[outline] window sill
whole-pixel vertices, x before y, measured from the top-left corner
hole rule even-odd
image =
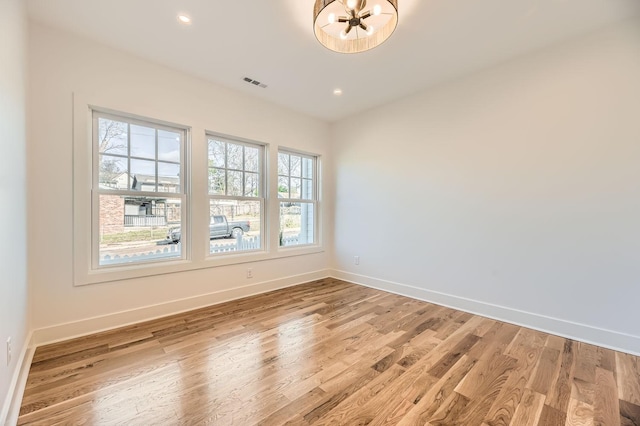
[[[106,269],[92,270],[81,276],[74,276],[74,286],[81,286],[125,280],[204,269],[215,268],[233,265],[267,261],[292,257],[322,253],[326,250],[322,246],[314,245],[304,245],[306,246],[279,248],[276,252],[254,251],[246,253],[226,255],[209,255],[203,260],[178,260],[159,263],[153,263],[132,265],[114,266]]]

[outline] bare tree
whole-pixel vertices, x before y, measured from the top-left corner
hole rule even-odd
[[[115,151],[119,151],[127,148],[126,136],[127,134],[127,127],[126,123],[105,119],[99,119],[99,126],[98,136],[99,140],[99,152],[104,154]]]
[[[100,154],[122,155],[126,155],[127,147],[127,133],[128,127],[126,123],[116,121],[108,119],[100,118],[98,128],[98,141]],[[126,167],[122,167],[123,158],[113,157],[105,157],[101,155],[99,166],[100,170],[99,179],[101,183],[110,186],[115,185],[115,179],[122,173],[126,171]]]

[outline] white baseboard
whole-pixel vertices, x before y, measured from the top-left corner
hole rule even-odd
[[[15,370],[4,402],[0,414],[0,425],[11,426],[17,424],[21,403],[31,363],[33,358],[34,350],[30,343],[34,332],[30,332],[26,339],[17,361]]]
[[[319,270],[312,272],[215,292],[197,296],[110,314],[33,330],[26,340],[17,364],[16,369],[0,414],[0,425],[12,426],[17,423],[21,403],[30,367],[36,347],[120,327],[184,312],[250,296],[330,277],[329,270]]]
[[[388,292],[397,294],[498,320],[579,341],[634,355],[640,356],[640,336],[631,335],[556,318],[483,302],[394,282],[338,270],[331,270],[331,276],[346,281]]]
[[[635,355],[640,357],[640,336],[627,334],[492,304],[385,280],[338,270],[326,269],[202,295],[134,309],[33,330],[30,334],[22,350],[0,417],[0,425],[15,425],[18,416],[20,405],[33,355],[37,346],[56,342],[137,323],[271,291],[329,277],[425,301],[509,323]]]
[[[32,346],[35,347],[129,325],[205,307],[241,298],[329,277],[329,270],[320,270],[307,273],[220,291],[197,296],[110,314],[52,326],[33,330]]]

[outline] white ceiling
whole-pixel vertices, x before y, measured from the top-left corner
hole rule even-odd
[[[395,33],[386,43],[370,51],[354,55],[343,55],[326,50],[315,39],[312,26],[312,0],[28,0],[30,18],[72,32],[233,89],[250,94],[328,121],[332,121],[377,106],[435,84],[466,74],[531,50],[605,26],[614,22],[640,15],[640,0],[399,0],[399,23]],[[179,25],[175,16],[182,11],[194,19],[191,26]],[[243,82],[244,75],[268,84],[268,88],[262,89]],[[340,87],[344,93],[341,97],[333,96],[333,89]]]

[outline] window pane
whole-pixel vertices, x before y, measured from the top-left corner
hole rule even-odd
[[[128,138],[127,131],[128,127],[127,123],[112,120],[104,118],[98,118],[98,140],[99,152],[103,153],[121,155],[128,155]]]
[[[245,189],[244,196],[251,197],[259,197],[259,175],[256,173],[245,173]]]
[[[139,191],[156,191],[155,182],[156,182],[155,175],[155,167],[156,163],[153,161],[131,159],[131,170],[130,172],[133,180],[131,189]]]
[[[143,196],[139,192],[155,192],[159,191],[184,195],[182,154],[185,132],[179,129],[158,129],[154,123],[133,124],[123,117],[114,120],[103,116],[98,112],[94,112],[96,126],[94,148],[98,150],[98,165],[97,210],[92,213],[94,226],[98,231],[92,237],[93,247],[97,247],[97,253],[92,248],[93,266],[109,266],[150,262],[160,262],[166,259],[184,259],[181,244],[173,244],[172,233],[179,242],[183,224],[181,216],[182,197],[174,195],[166,196],[155,194],[151,197]],[[109,189],[119,190],[121,195],[112,195]],[[175,228],[171,234],[170,228]]]
[[[216,167],[225,168],[225,162],[226,144],[220,141],[209,139],[209,167]]]
[[[314,216],[314,204],[310,203],[284,203],[280,202],[280,246],[289,246],[309,244],[315,243],[314,231],[315,227]]]
[[[233,171],[229,170],[227,173],[227,195],[236,196],[243,196],[243,189],[242,172],[238,171]]]
[[[154,159],[156,158],[155,143],[155,130],[156,129],[132,124],[130,127],[131,135],[131,156],[145,158]]]
[[[227,145],[227,166],[229,169],[242,170],[243,166],[243,146],[229,143]]]
[[[313,178],[313,160],[309,158],[303,158],[302,161],[302,177],[305,178],[309,178],[309,179]]]
[[[104,155],[100,155],[99,174],[99,189],[129,189],[130,180],[127,171],[127,159],[125,158]]]
[[[313,181],[309,179],[302,179],[302,193],[301,198],[307,200],[311,200],[314,198],[313,195]]]
[[[209,194],[218,196],[210,201],[210,223],[209,227],[210,249],[210,254],[220,254],[251,250],[261,250],[261,220],[262,200],[250,201],[223,198],[219,196],[235,197],[260,197],[262,184],[261,163],[262,148],[242,143],[219,142],[209,139]]]
[[[180,164],[158,162],[158,191],[163,192],[180,193]]]
[[[255,172],[259,172],[259,155],[260,149],[246,146],[245,149],[245,171]]]
[[[261,242],[261,201],[210,200],[210,224],[209,228],[210,250],[212,254],[236,252],[241,251],[258,250],[262,249]]]
[[[297,156],[290,156],[291,160],[290,165],[291,163],[291,176],[294,177],[300,177],[301,175],[301,157]]]
[[[99,196],[99,266],[126,264],[181,258],[181,244],[172,244],[173,240],[167,237],[172,227],[174,235],[180,235],[181,217],[181,199],[176,199],[104,195]]]
[[[289,155],[287,154],[279,153],[278,156],[278,174],[281,175],[289,175]]]
[[[290,198],[293,198],[297,199],[301,198],[301,179],[297,178],[291,178]]]
[[[281,198],[289,198],[289,181],[287,177],[285,177],[279,176],[278,181],[278,197]]]
[[[158,130],[158,159],[161,160],[180,163],[181,153],[180,149],[181,145],[181,134],[179,133],[162,130]]]
[[[213,169],[209,168],[209,190],[210,194],[223,195],[225,194],[225,169]]]

